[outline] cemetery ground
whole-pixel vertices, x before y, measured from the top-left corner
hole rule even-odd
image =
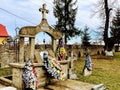
[[[82,70],[84,66],[84,63],[85,57],[81,58],[76,61],[75,62],[75,66],[79,80],[79,81],[95,84],[101,84],[101,83],[105,85],[105,87],[106,87],[110,90],[120,90],[120,52],[115,52],[115,55],[113,57],[105,56],[91,56],[92,61],[93,65],[93,69],[92,74],[93,75],[87,76],[86,77],[82,75]]]
[[[88,76],[83,76],[82,73],[82,69],[83,71],[85,57],[82,57],[74,62],[75,65],[74,66],[77,72],[77,75],[79,79],[78,80],[78,81],[85,82],[93,84],[101,84],[101,83],[105,85],[109,90],[120,90],[120,52],[116,52],[114,56],[113,57],[103,56],[99,55],[98,57],[98,55],[92,56],[91,57],[93,65],[93,68],[92,75]],[[10,68],[0,68],[0,76],[4,76],[8,75],[7,76],[11,74],[12,73],[12,69]]]

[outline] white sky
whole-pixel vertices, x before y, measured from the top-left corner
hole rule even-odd
[[[49,14],[47,14],[47,20],[49,25],[54,25],[57,19],[56,20],[53,14],[53,0],[0,0],[0,24],[2,24],[6,27],[9,34],[9,35],[14,36],[15,36],[15,28],[18,27],[20,28],[24,26],[29,26],[38,25],[41,21],[41,12],[39,12],[39,8],[43,7],[42,6],[42,4],[46,3],[47,5],[47,7],[45,7],[49,10]],[[76,18],[76,22],[75,23],[76,27],[84,29],[85,24],[86,25],[90,28],[91,32],[92,30],[96,30],[100,24],[101,20],[100,21],[99,17],[93,16],[95,17],[91,17],[93,13],[92,12],[94,3],[98,1],[99,0],[78,0],[77,2],[78,10]],[[47,37],[47,35],[42,33],[40,34],[39,35],[39,39],[37,36],[36,41],[40,43],[41,43],[43,39],[43,37]],[[78,38],[74,38],[67,43],[80,43],[80,37],[76,37]],[[46,42],[50,42],[48,37],[46,41]],[[20,18],[13,16],[16,15],[20,17]],[[8,14],[10,13],[14,14],[14,15]],[[25,20],[22,20],[23,18]],[[20,19],[21,17],[22,19]]]

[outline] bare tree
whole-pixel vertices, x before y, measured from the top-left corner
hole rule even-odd
[[[95,13],[99,13],[99,16],[102,18],[104,26],[102,27],[104,28],[103,33],[103,38],[105,45],[104,50],[108,50],[108,34],[110,20],[111,12],[112,8],[113,10],[114,3],[118,0],[113,0],[113,2],[109,2],[112,0],[99,0],[96,5],[95,7],[97,8],[95,11]]]

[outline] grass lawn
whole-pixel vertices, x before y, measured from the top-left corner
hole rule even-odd
[[[88,76],[86,76],[86,77],[82,75],[82,69],[83,71],[85,57],[80,59],[76,61],[75,61],[74,65],[75,63],[75,69],[76,67],[78,77],[80,81],[86,82],[94,84],[99,84],[103,83],[108,89],[109,87],[109,90],[120,90],[120,51],[119,53],[115,53],[114,57],[96,56],[98,57],[91,56],[92,62],[94,64],[93,66],[93,70],[92,75]]]
[[[80,81],[81,81],[94,84],[99,84],[103,83],[108,89],[109,87],[109,90],[120,90],[120,51],[119,53],[115,53],[114,57],[98,56],[91,56],[92,60],[93,65],[94,63],[92,75],[88,76],[86,76],[86,77],[82,75],[82,71],[84,66],[85,57],[82,58],[76,61],[75,61],[74,65],[75,63],[74,67],[76,68],[78,77]],[[12,72],[11,68],[0,68],[0,76],[10,75]]]

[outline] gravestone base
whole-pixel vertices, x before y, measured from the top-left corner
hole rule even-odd
[[[24,83],[22,79],[23,69],[25,64],[13,63],[8,64],[12,67],[12,85],[18,89],[16,90],[24,90]],[[43,67],[44,66],[38,63],[34,63],[35,69],[36,67],[37,74],[37,78],[39,82],[38,83],[38,87],[42,87],[46,85],[47,81],[46,73]]]
[[[105,55],[108,56],[114,56],[114,55],[113,51],[105,51]]]
[[[64,80],[68,79],[68,77],[70,66],[70,62],[72,61],[68,60],[63,60],[65,61],[58,61],[60,64],[62,68],[62,73],[65,73],[63,74],[63,78]]]
[[[86,76],[88,76],[92,74],[92,69],[90,72],[86,67],[83,71],[83,75]]]
[[[74,68],[70,68],[69,71],[69,79],[74,79],[72,80],[78,79],[77,74],[76,76],[76,72]]]
[[[108,90],[103,84],[99,84],[97,85],[95,85],[94,88],[93,86],[91,90]]]
[[[18,89],[16,90],[24,90],[24,83],[22,79],[23,69],[25,65],[25,63],[23,64],[15,63],[11,63],[9,64],[12,68],[12,85]],[[43,87],[47,85],[49,80],[53,78],[51,78],[47,77],[46,70],[44,69],[44,65],[43,64],[35,63],[34,64],[34,65],[36,69],[38,82],[38,88],[39,88]],[[62,69],[63,74],[64,72],[64,78],[63,76],[64,80],[68,79],[68,73],[69,65],[70,61],[59,61],[59,64],[60,62]]]

